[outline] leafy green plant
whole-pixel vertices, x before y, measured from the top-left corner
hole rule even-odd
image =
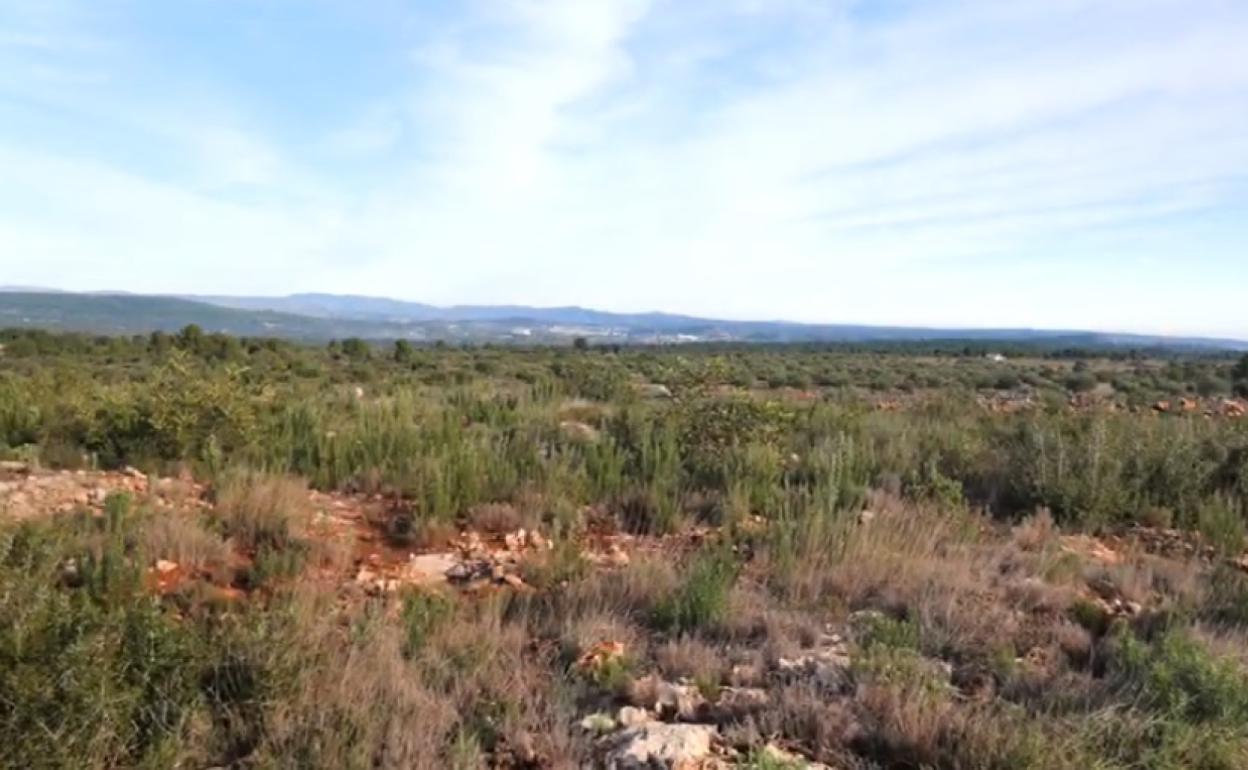
[[[709,628],[723,621],[727,613],[729,592],[737,576],[738,567],[731,554],[718,548],[712,548],[698,555],[683,576],[682,581],[674,595],[662,598],[653,609],[652,620],[657,627],[678,632],[688,632]]]

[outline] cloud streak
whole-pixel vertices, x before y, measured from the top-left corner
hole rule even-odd
[[[380,4],[364,19],[343,7],[320,7],[317,29],[351,28],[356,40],[376,33],[378,68],[351,72],[361,91],[336,90],[329,106],[222,74],[218,82],[153,43],[138,18],[63,1],[54,14],[27,0],[0,0],[0,61],[13,76],[0,82],[0,234],[2,282],[177,291],[260,292],[347,290],[440,302],[528,302],[826,321],[1044,326],[1248,335],[1245,202],[1248,192],[1248,9],[1234,2],[1061,0],[1031,4],[969,1],[878,4],[643,0],[479,2],[420,17]],[[291,66],[265,57],[292,6],[280,3],[245,39],[222,34],[259,74]],[[356,58],[337,40],[344,73]],[[245,4],[226,4],[218,12],[242,14]],[[316,57],[315,38],[297,49]]]

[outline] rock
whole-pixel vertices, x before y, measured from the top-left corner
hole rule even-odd
[[[431,554],[411,555],[403,571],[403,577],[406,582],[418,585],[425,585],[446,582],[449,572],[459,564],[457,557],[451,553],[429,553]]]
[[[606,561],[610,566],[619,567],[628,566],[631,560],[628,553],[621,549],[618,544],[612,543],[609,548],[606,557]]]
[[[877,515],[874,511],[868,510],[864,510],[859,513],[858,518],[859,524],[865,525],[870,523],[875,519]]]
[[[753,686],[763,682],[765,674],[761,666],[750,663],[734,664],[730,670],[728,677],[729,682],[733,685],[738,687],[747,686]]]
[[[454,582],[468,582],[473,580],[490,576],[492,571],[492,564],[487,560],[479,559],[475,560],[457,562],[444,573],[446,578]]]
[[[578,658],[575,664],[576,669],[584,673],[594,674],[605,667],[623,658],[626,649],[623,642],[615,641],[603,641],[593,645]]]
[[[692,722],[702,717],[707,708],[707,700],[695,686],[668,682],[653,674],[634,682],[635,697],[653,708],[661,718],[676,719]]]
[[[502,577],[502,582],[514,589],[519,590],[527,590],[529,587],[520,576],[512,573],[507,573]]]
[[[743,714],[760,710],[770,704],[771,700],[767,691],[761,688],[753,687],[730,687],[721,689],[716,704],[716,709],[736,714]]]
[[[80,574],[78,565],[76,559],[71,558],[62,564],[61,569],[61,578],[64,583],[71,586],[77,586],[80,582]]]
[[[776,671],[787,678],[810,678],[822,687],[838,690],[844,689],[851,683],[850,672],[851,660],[844,642],[838,642],[792,658],[779,658],[776,662]]]
[[[673,397],[671,390],[666,385],[655,383],[647,383],[638,386],[637,390],[640,395],[647,398],[656,398],[669,399]]]
[[[0,461],[0,472],[17,475],[25,475],[30,473],[31,469],[28,463],[21,461]]]
[[[810,762],[801,756],[783,749],[772,743],[768,743],[756,753],[761,765],[769,767],[774,766],[806,770],[830,770],[829,766],[819,763]]]
[[[648,710],[630,706],[624,706],[619,711],[615,720],[624,728],[633,727],[650,722],[655,721],[654,715]]]
[[[596,443],[600,437],[599,431],[595,428],[583,422],[570,420],[560,421],[559,427],[561,432],[565,438],[577,443]]]
[[[600,734],[608,733],[616,729],[617,725],[616,721],[609,715],[602,713],[597,713],[586,716],[579,723],[581,729],[591,733]]]
[[[156,571],[162,574],[167,574],[177,570],[179,565],[175,562],[163,559],[160,559],[155,562],[155,567]]]
[[[717,733],[713,725],[669,724],[649,722],[622,731],[608,738],[609,748],[606,758],[606,765],[609,770],[647,770],[651,768],[667,768],[673,770],[691,770],[711,755],[712,743]]]

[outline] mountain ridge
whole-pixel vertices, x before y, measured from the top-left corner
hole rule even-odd
[[[0,287],[0,325],[108,333],[144,333],[157,330],[172,331],[193,323],[211,332],[317,340],[355,336],[372,339],[406,339],[418,341],[553,343],[576,336],[632,344],[683,342],[892,342],[911,341],[1026,342],[1095,347],[1169,347],[1220,350],[1248,350],[1248,341],[1215,337],[1157,335],[1080,330],[883,326],[860,324],[812,324],[778,320],[754,321],[715,319],[661,312],[619,313],[575,306],[477,305],[441,306],[382,297],[324,293],[304,293],[281,296],[151,295],[109,291],[83,293],[28,287]]]

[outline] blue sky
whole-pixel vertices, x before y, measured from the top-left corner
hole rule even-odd
[[[658,309],[724,317],[862,323],[1085,328],[1248,337],[1248,8],[1244,0],[923,0],[599,0],[412,2],[375,0],[0,0],[0,283],[80,289],[251,294],[332,290],[437,302],[576,304],[618,310]]]

